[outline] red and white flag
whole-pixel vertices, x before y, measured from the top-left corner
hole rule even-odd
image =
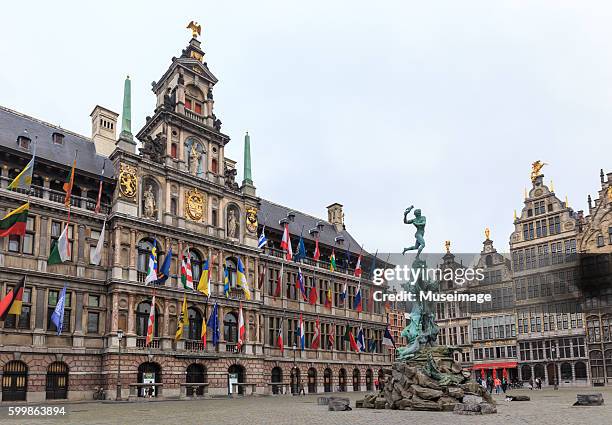
[[[313,255],[313,259],[316,261],[318,261],[320,257],[319,242],[319,238],[316,238],[315,243],[315,250]]]
[[[360,278],[362,273],[361,262],[362,257],[363,256],[359,255],[356,266],[355,265],[354,275],[355,277]]]
[[[154,334],[155,314],[156,309],[155,308],[155,295],[153,295],[151,305],[147,328],[146,342],[146,346],[150,345],[153,339]]]
[[[238,334],[237,351],[240,351],[245,341],[245,326],[242,307],[242,303],[240,303],[239,308],[238,330]]]
[[[288,224],[285,224],[285,226],[280,246],[285,252],[285,259],[289,261],[291,261],[293,257],[292,251],[291,242],[288,226]]]
[[[328,335],[328,340],[330,350],[331,349],[333,349],[335,345],[335,324],[331,323],[333,324],[330,324],[330,331]]]
[[[284,264],[281,264],[281,269],[278,275],[276,286],[273,296],[276,298],[281,296],[282,286],[282,282],[284,270]]]
[[[314,332],[313,337],[311,344],[311,348],[314,349],[318,349],[320,344],[320,336],[321,338],[320,329],[320,322],[318,318],[315,322]]]
[[[277,344],[277,345],[280,350],[281,355],[282,355],[284,351],[283,334],[283,329],[282,324],[281,322],[281,326],[278,331]]]

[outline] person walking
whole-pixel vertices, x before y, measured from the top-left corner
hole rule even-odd
[[[533,390],[534,386],[534,383],[533,378],[530,378],[529,381],[529,386],[530,390]]]
[[[500,379],[496,377],[494,380],[495,389],[495,393],[498,394],[501,392],[501,381]]]

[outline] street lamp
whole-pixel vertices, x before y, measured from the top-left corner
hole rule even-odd
[[[297,376],[296,353],[297,345],[294,343],[292,347],[293,353],[293,375],[292,390],[292,394],[295,395],[297,391],[296,392],[297,386]]]
[[[117,373],[116,396],[116,400],[119,401],[121,400],[121,384],[120,380],[121,368],[121,344],[124,334],[123,330],[119,329],[117,332],[118,346],[118,358]]]

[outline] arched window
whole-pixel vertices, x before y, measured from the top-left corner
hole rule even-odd
[[[207,376],[206,369],[203,365],[194,363],[188,366],[186,372],[186,383],[193,383],[202,384],[207,382]],[[186,391],[186,396],[204,396],[204,386],[187,386]]]
[[[282,370],[281,368],[277,366],[272,369],[271,374],[271,382],[274,383],[282,383],[283,375]],[[282,392],[282,386],[276,385],[272,385],[272,394],[278,394]]]
[[[521,368],[521,374],[522,380],[528,380],[532,378],[531,369],[532,368],[528,365],[523,365]]]
[[[190,307],[188,310],[188,319],[189,323],[188,330],[188,340],[200,340],[201,338],[202,323],[203,319],[201,313],[197,309]]]
[[[162,373],[161,368],[158,363],[150,362],[146,362],[139,365],[138,370],[138,383],[149,384],[157,384],[162,383]],[[158,394],[157,387],[153,386],[143,386],[139,388],[139,397],[157,397]]]
[[[324,371],[324,392],[332,392],[332,376],[333,378],[332,372],[330,368],[326,368]]]
[[[144,301],[137,305],[136,314],[136,327],[137,335],[143,337],[147,336],[147,330],[149,317],[150,313],[151,303],[150,301]],[[159,312],[156,308],[154,328],[154,337],[158,337],[159,327]]]
[[[345,369],[343,368],[341,368],[339,372],[339,386],[338,390],[341,392],[346,392],[346,383],[347,373]]]
[[[230,394],[234,392],[234,388],[231,387],[233,383],[245,383],[245,370],[243,366],[235,364],[228,368],[228,393]],[[239,385],[237,389],[238,394],[243,395],[244,393],[244,386]]]
[[[202,257],[197,250],[190,249],[189,251],[191,266],[194,285],[197,287],[197,284],[201,275],[202,267]]]
[[[69,380],[68,371],[68,366],[62,362],[54,362],[49,365],[47,369],[46,382],[46,399],[50,400],[55,399],[67,399],[68,385]]]
[[[316,381],[317,377],[317,373],[316,369],[311,367],[308,371],[308,392],[311,393],[316,393],[317,391]]]
[[[373,373],[372,369],[367,369],[366,372],[366,391],[371,391],[373,388]]]
[[[232,288],[236,287],[237,279],[237,263],[235,258],[233,257],[228,257],[225,262],[227,270],[229,282],[230,287]]]
[[[360,373],[359,369],[355,368],[353,371],[352,381],[353,387],[353,391],[360,391]]]
[[[137,246],[138,255],[137,262],[137,271],[143,273],[147,274],[148,268],[149,258],[153,248],[153,241],[149,239],[142,239]],[[156,248],[159,249],[159,247]]]
[[[578,379],[587,379],[587,373],[586,364],[583,362],[576,362],[574,367],[575,371],[575,378]]]
[[[290,374],[291,384],[291,390],[292,394],[298,394],[299,392],[299,388],[301,381],[300,373],[300,369],[294,366],[291,370],[291,376]]]
[[[10,361],[3,367],[2,386],[2,401],[26,401],[28,368],[26,364],[20,361]]]
[[[226,342],[231,343],[237,343],[238,339],[237,321],[237,317],[235,313],[232,312],[225,314],[223,323],[224,327],[224,338]]]
[[[535,378],[539,378],[542,380],[543,380],[545,376],[544,367],[542,364],[536,364],[534,367],[534,374]]]
[[[604,354],[604,356],[606,372],[608,379],[612,378],[612,349],[607,349]]]
[[[570,363],[565,362],[561,364],[561,380],[567,381],[571,381],[573,379],[572,374],[572,368]]]

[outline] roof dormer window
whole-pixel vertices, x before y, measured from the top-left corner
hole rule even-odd
[[[63,134],[55,132],[55,133],[52,134],[52,140],[54,144],[61,145],[63,144],[64,136]]]
[[[31,143],[31,139],[25,136],[19,136],[17,139],[18,146],[22,148],[23,149],[29,150],[30,148]]]

